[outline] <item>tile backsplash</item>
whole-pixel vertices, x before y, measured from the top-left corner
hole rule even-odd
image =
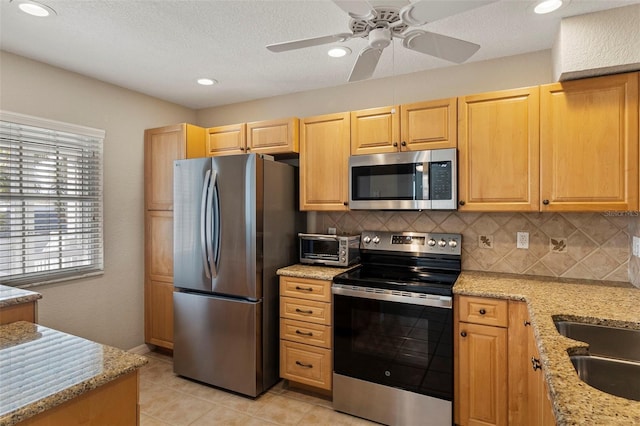
[[[325,232],[331,227],[341,234],[358,234],[365,230],[375,230],[459,233],[463,235],[463,270],[476,270],[571,278],[598,279],[631,282],[640,288],[640,258],[631,255],[631,233],[640,237],[640,218],[631,213],[612,212],[608,213],[472,213],[435,211],[425,212],[352,211],[348,212],[317,212],[314,232]],[[529,249],[520,249],[516,247],[517,232],[528,232]]]

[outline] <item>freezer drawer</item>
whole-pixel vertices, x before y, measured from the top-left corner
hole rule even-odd
[[[253,397],[263,392],[262,371],[262,335],[261,331],[262,301],[251,302],[208,295],[180,292],[175,291],[174,298],[174,372],[179,375]]]

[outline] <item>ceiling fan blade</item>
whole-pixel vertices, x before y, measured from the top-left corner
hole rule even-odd
[[[345,41],[351,38],[354,35],[350,33],[341,33],[332,35],[318,37],[298,40],[267,45],[266,48],[273,52],[281,52],[303,48],[338,42]]]
[[[480,45],[440,34],[418,30],[414,30],[405,34],[403,42],[403,46],[409,49],[457,63],[461,63],[470,58],[473,54],[479,50]]]
[[[406,6],[400,11],[400,19],[409,26],[419,26],[450,16],[454,15],[492,3],[498,0],[462,0],[458,1],[444,0],[421,0],[417,2]]]
[[[376,11],[373,8],[366,0],[333,0],[333,2],[350,16],[355,19],[369,20],[374,19],[377,15]]]
[[[382,50],[366,47],[360,52],[352,70],[348,80],[349,82],[363,80],[371,77],[381,56]]]

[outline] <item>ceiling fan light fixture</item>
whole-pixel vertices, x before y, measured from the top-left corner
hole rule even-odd
[[[48,6],[41,3],[28,0],[30,1],[20,1],[18,4],[18,8],[23,12],[28,14],[32,16],[41,17],[46,17],[52,15],[56,15],[55,10]]]
[[[377,28],[370,31],[368,36],[369,42],[369,46],[374,49],[383,49],[387,47],[391,42],[391,31],[386,28]]]
[[[338,46],[332,48],[327,51],[328,55],[333,58],[339,58],[351,54],[352,50],[347,47],[342,46]]]
[[[538,3],[534,8],[534,12],[537,14],[545,14],[553,12],[560,8],[563,4],[563,0],[545,0]]]
[[[204,86],[211,86],[217,84],[218,82],[217,80],[208,78],[199,78],[198,80],[197,78],[197,83]]]

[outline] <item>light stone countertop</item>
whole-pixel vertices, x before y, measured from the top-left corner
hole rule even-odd
[[[358,264],[345,268],[300,264],[296,264],[279,269],[276,271],[277,275],[304,278],[324,280],[332,280],[334,276],[347,271],[356,267]]]
[[[539,351],[544,374],[550,393],[557,425],[640,425],[640,402],[614,396],[591,387],[580,380],[570,360],[566,349],[589,346],[558,334],[553,321],[554,316],[594,323],[640,329],[640,290],[627,283],[561,279],[556,278],[463,271],[454,286],[454,294],[517,300],[527,302],[530,317]]]
[[[61,404],[133,371],[147,363],[147,358],[35,324],[23,321],[0,326],[0,425],[10,426]]]
[[[10,286],[0,285],[0,308],[25,303],[32,302],[42,298],[42,295],[39,293]]]

